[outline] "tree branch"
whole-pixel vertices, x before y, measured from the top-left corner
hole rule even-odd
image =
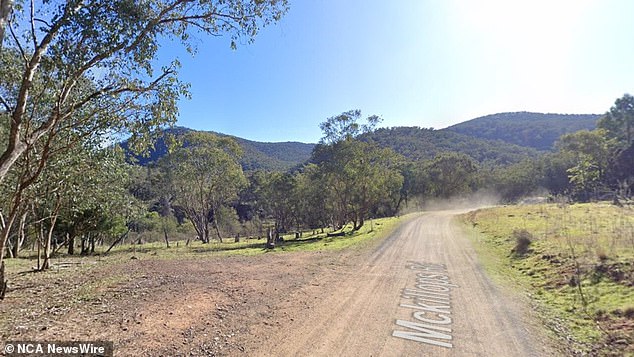
[[[32,0],[30,2],[30,20],[31,36],[33,43],[33,48],[37,48],[37,38],[35,28],[35,20],[34,22],[35,16],[35,8],[34,1]]]
[[[25,66],[28,62],[28,57],[27,59],[26,53],[19,40],[15,32],[11,23],[9,25],[9,30],[12,36],[12,37],[16,44],[24,62]]]
[[[0,103],[5,107],[6,113],[8,113],[12,111],[12,109],[6,100],[0,95]]]

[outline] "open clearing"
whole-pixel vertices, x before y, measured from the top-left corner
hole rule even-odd
[[[114,340],[116,356],[143,355],[153,356],[196,355],[301,356],[305,355],[342,356],[498,355],[515,356],[558,355],[533,319],[523,299],[494,285],[483,273],[470,242],[452,220],[457,212],[433,212],[410,219],[384,240],[346,250],[259,254],[254,256],[195,257],[184,259],[129,259],[116,264],[102,264],[93,258],[68,269],[13,277],[13,290],[0,305],[3,340]],[[53,283],[45,286],[44,279]]]

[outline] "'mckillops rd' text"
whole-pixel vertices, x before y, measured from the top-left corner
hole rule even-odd
[[[409,270],[416,272],[415,284],[413,288],[407,287],[402,290],[400,308],[411,310],[411,319],[407,320],[396,319],[396,326],[391,336],[446,348],[452,348],[451,290],[458,286],[451,283],[445,265],[415,262],[408,262],[406,266]]]

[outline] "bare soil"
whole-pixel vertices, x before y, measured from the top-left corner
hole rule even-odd
[[[542,333],[523,299],[493,284],[482,271],[470,242],[452,222],[453,212],[437,212],[421,216],[404,224],[386,239],[370,246],[342,251],[270,253],[255,256],[211,257],[201,255],[200,259],[178,260],[129,259],[116,264],[95,260],[57,272],[14,275],[7,298],[0,303],[1,340],[67,341],[72,340],[106,340],[114,342],[116,356],[416,356],[424,355],[481,356],[548,356],[561,354]],[[394,331],[422,332],[397,326],[397,320],[421,323],[412,317],[415,310],[404,308],[403,288],[415,289],[417,277],[411,263],[441,265],[453,287],[445,316],[451,316],[451,323],[440,327],[449,340],[436,338],[431,340],[451,343],[451,348],[393,336]]]

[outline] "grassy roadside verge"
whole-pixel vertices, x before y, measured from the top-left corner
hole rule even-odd
[[[412,215],[384,218],[369,220],[360,230],[353,232],[348,232],[343,236],[328,237],[327,232],[314,234],[306,232],[299,238],[295,238],[294,234],[283,235],[284,242],[278,243],[273,250],[265,249],[266,239],[243,239],[239,242],[226,238],[223,243],[216,241],[206,244],[196,241],[186,245],[184,241],[171,241],[168,249],[164,242],[157,242],[141,244],[128,244],[117,246],[107,254],[103,254],[108,246],[97,247],[95,255],[83,256],[71,256],[60,254],[52,258],[52,270],[74,270],[93,265],[89,263],[107,263],[114,264],[132,259],[144,259],[161,260],[184,259],[214,257],[237,255],[246,256],[287,252],[329,250],[340,250],[365,246],[388,236],[399,224]],[[33,252],[23,252],[21,259],[6,259],[7,271],[11,274],[22,273],[32,270],[36,263],[36,259]]]
[[[565,205],[549,204],[543,205],[509,206],[479,210],[460,216],[472,236],[479,254],[488,272],[496,278],[511,283],[528,294],[545,323],[572,354],[585,354],[611,356],[634,355],[634,207],[618,207],[607,204],[585,204]]]

